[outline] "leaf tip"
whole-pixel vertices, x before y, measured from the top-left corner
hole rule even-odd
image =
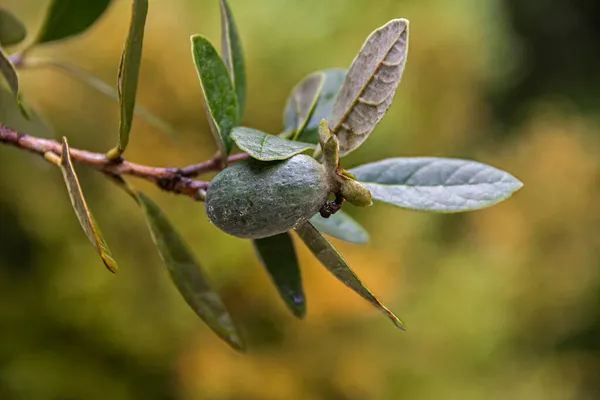
[[[110,273],[116,274],[119,270],[118,264],[116,262],[112,257],[105,252],[104,251],[100,254],[104,264]]]
[[[190,35],[190,41],[192,45],[193,46],[198,45],[198,42],[207,40],[203,35],[199,34],[194,34]]]
[[[388,25],[397,24],[404,27],[403,28],[402,31],[407,31],[409,30],[410,22],[408,19],[404,18],[396,18],[391,20],[385,25],[384,26]]]
[[[69,147],[67,139],[64,135],[61,140],[61,158],[66,158],[68,155]]]
[[[294,312],[294,316],[299,319],[301,320],[305,319],[306,315],[306,310],[305,306],[301,306],[303,307],[296,312]]]
[[[399,321],[399,322],[394,324],[401,330],[405,332],[407,331],[407,330],[406,326],[401,322],[403,321]]]
[[[396,327],[397,327],[403,331],[407,330],[406,326],[403,321],[399,318],[392,312],[384,306],[380,304],[382,308],[382,310],[388,317]]]
[[[511,174],[510,174],[506,172],[505,173],[507,177],[506,181],[508,184],[507,190],[507,194],[503,200],[510,198],[513,194],[517,192],[521,189],[523,188],[524,184],[523,182],[515,177]]]
[[[293,295],[294,296],[286,301],[288,307],[294,316],[295,317],[302,320],[306,317],[306,303],[305,299],[304,294],[300,292]]]
[[[515,183],[515,187],[514,192],[515,192],[523,188],[524,184],[523,182],[516,178],[514,178],[516,182]]]
[[[246,353],[247,351],[247,346],[244,340],[239,336],[235,335],[231,335],[230,337],[224,338],[229,345],[235,350],[241,353]]]

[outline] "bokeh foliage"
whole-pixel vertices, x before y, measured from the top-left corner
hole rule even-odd
[[[251,352],[242,357],[220,343],[186,306],[166,276],[135,205],[125,195],[84,168],[77,169],[88,200],[122,268],[117,279],[103,271],[71,211],[59,174],[42,161],[0,146],[0,399],[84,398],[89,399],[384,399],[495,398],[535,399],[596,398],[600,393],[595,373],[600,367],[599,207],[600,150],[597,109],[569,99],[592,98],[593,86],[582,85],[576,69],[559,71],[541,56],[543,48],[522,45],[529,38],[539,44],[544,25],[531,20],[540,13],[526,12],[515,1],[378,1],[328,1],[230,0],[245,47],[248,76],[248,100],[243,124],[274,133],[282,130],[280,112],[292,87],[312,70],[348,66],[367,34],[393,16],[411,19],[411,53],[401,88],[391,109],[370,140],[345,160],[349,167],[385,157],[424,155],[469,157],[512,172],[528,186],[512,200],[488,210],[462,215],[425,215],[381,206],[359,213],[345,207],[371,233],[371,244],[365,247],[335,242],[358,274],[409,324],[409,332],[401,333],[323,270],[302,246],[298,246],[308,300],[307,318],[301,324],[290,317],[255,258],[251,244],[225,236],[210,226],[198,204],[164,195],[140,184],[163,208],[200,257],[248,334]],[[189,34],[201,31],[218,44],[220,29],[218,1],[151,2],[137,100],[171,122],[179,133],[175,142],[141,120],[135,121],[129,158],[150,164],[185,165],[211,156],[214,151],[189,50]],[[22,72],[20,81],[28,99],[55,127],[56,137],[69,136],[71,145],[101,151],[113,145],[119,122],[116,103],[52,71]],[[131,2],[117,0],[95,27],[71,42],[40,49],[38,53],[72,61],[113,83],[128,25]],[[44,1],[1,0],[0,4],[24,18],[31,33],[43,20]],[[562,30],[598,47],[600,36],[575,24]],[[546,1],[573,10],[572,19],[590,20],[582,2]],[[540,32],[512,28],[539,27]],[[567,43],[558,48],[568,54]]]

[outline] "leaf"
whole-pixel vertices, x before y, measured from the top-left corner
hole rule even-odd
[[[275,285],[281,297],[295,316],[302,319],[306,313],[306,301],[302,286],[301,274],[298,263],[292,239],[290,233],[282,233],[282,234],[260,239],[252,240],[260,260],[267,271],[272,281]]]
[[[341,255],[329,241],[309,222],[305,222],[294,228],[295,231],[311,251],[328,270],[339,280],[369,302],[383,313],[399,328],[405,330],[404,323],[389,310],[366,288]]]
[[[200,35],[192,35],[191,40],[193,58],[203,92],[208,118],[214,138],[217,143],[224,164],[226,164],[228,155],[233,147],[233,141],[230,135],[232,128],[238,124],[238,108],[236,94],[230,77],[223,61],[208,39]]]
[[[119,101],[118,91],[113,87],[84,69],[68,63],[51,60],[41,59],[27,60],[30,67],[34,61],[34,66],[41,67],[45,66],[54,68],[65,73],[71,77],[79,81],[88,85],[103,94],[116,101]],[[172,137],[177,135],[172,126],[161,118],[155,115],[150,111],[139,104],[135,104],[134,114],[145,120],[151,125]]]
[[[205,273],[181,236],[177,232],[158,206],[142,193],[128,188],[129,193],[134,196],[143,211],[152,237],[160,256],[177,288],[187,303],[202,320],[222,339],[237,350],[243,351],[245,347],[244,341],[233,319],[219,295],[212,287]]]
[[[15,68],[2,48],[0,48],[0,72],[6,81],[10,89],[13,93],[16,98],[18,98],[19,92],[19,83],[17,74]]]
[[[4,46],[5,47],[12,46],[18,44],[24,40],[27,34],[26,26],[8,10],[0,7],[0,47]]]
[[[469,160],[437,158],[417,158],[394,158],[360,166],[350,170],[371,192],[373,199],[385,202],[400,207],[414,210],[450,213],[481,209],[490,206],[508,198],[516,191],[522,187],[522,183],[510,174],[490,166]]]
[[[10,61],[8,57],[0,46],[0,72],[8,84],[9,87],[13,94],[19,109],[22,115],[25,119],[29,119],[29,115],[22,103],[20,90],[18,76],[15,69],[13,65]]]
[[[284,123],[287,131],[294,132],[294,140],[303,131],[311,116],[314,110],[321,93],[325,80],[325,74],[322,72],[315,72],[302,80],[293,90],[287,101],[284,113]]]
[[[60,161],[62,171],[72,205],[82,228],[90,241],[99,254],[106,267],[112,272],[116,273],[118,269],[117,264],[112,255],[94,218],[89,209],[80,186],[78,178],[72,164],[70,151],[66,137],[62,138],[62,149]]]
[[[297,140],[304,142],[318,144],[319,142],[318,129],[321,120],[329,117],[333,108],[333,104],[346,76],[346,70],[340,69],[331,69],[322,71],[325,77],[324,83],[315,107],[310,118],[298,135]],[[292,120],[289,123],[286,115],[286,131]]]
[[[118,74],[118,85],[117,85],[120,108],[120,115],[119,138],[118,149],[110,157],[115,158],[121,155],[125,150],[128,144],[135,106],[140,66],[141,66],[144,31],[148,7],[148,0],[133,0],[132,5],[132,12],[128,36],[122,54]]]
[[[94,24],[106,10],[110,4],[112,0],[51,0],[45,20],[35,42],[39,44],[60,40],[82,33]]]
[[[404,19],[394,19],[372,33],[368,38],[350,67],[343,85],[336,100],[331,116],[328,121],[330,128],[340,141],[340,154],[345,155],[359,147],[363,143],[386,113],[391,104],[401,79],[406,61],[408,48],[408,21]]]
[[[235,88],[238,106],[238,119],[241,120],[244,113],[247,89],[246,84],[245,64],[240,37],[230,8],[226,0],[220,0],[221,13],[222,33],[222,54],[224,62],[229,72],[232,81]]]
[[[367,244],[369,240],[369,233],[357,222],[346,213],[342,211],[338,211],[328,218],[324,218],[317,214],[310,219],[312,225],[321,232],[329,235],[344,241],[356,244]]]
[[[237,127],[232,130],[231,136],[239,148],[247,153],[253,158],[263,161],[271,161],[288,159],[297,154],[314,149],[315,145],[308,143],[303,143],[289,140],[262,132],[251,128],[241,127]]]
[[[46,138],[50,138],[54,137],[53,131],[49,124],[34,110],[28,109],[29,119],[24,117],[12,93],[0,86],[0,124],[10,128],[16,131],[25,133],[39,137]]]

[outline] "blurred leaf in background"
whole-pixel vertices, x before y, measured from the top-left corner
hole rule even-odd
[[[15,45],[24,40],[27,35],[27,30],[23,23],[13,14],[8,10],[0,7],[0,46],[5,47]]]
[[[65,39],[83,32],[92,26],[96,21],[106,10],[112,1],[110,0],[91,0],[84,2],[73,0],[51,0],[48,6],[48,10],[43,24],[39,32],[35,44],[41,44]]]

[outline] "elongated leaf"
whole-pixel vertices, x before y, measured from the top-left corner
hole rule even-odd
[[[8,10],[0,7],[0,47],[6,47],[18,44],[24,40],[27,34],[26,26]]]
[[[315,72],[302,80],[293,90],[287,101],[284,113],[284,122],[287,132],[293,132],[295,140],[305,128],[314,110],[321,93],[325,80],[325,74],[322,72]]]
[[[30,118],[28,113],[22,104],[18,76],[15,69],[13,65],[10,61],[8,57],[0,46],[0,72],[8,84],[8,85],[14,96],[14,98],[23,117],[29,119]]]
[[[272,281],[276,287],[281,297],[295,316],[302,319],[306,313],[306,301],[302,286],[301,274],[296,255],[292,239],[289,233],[284,233],[273,236],[254,240],[253,243],[260,260],[267,271]]]
[[[354,150],[363,143],[386,113],[391,104],[403,73],[408,51],[408,21],[404,19],[394,19],[375,31],[369,36],[349,69],[348,73],[334,105],[331,116],[328,122],[333,133],[337,135],[340,142],[340,154],[344,155]]]
[[[47,59],[28,59],[28,66],[43,67],[50,67],[62,72],[79,81],[86,84],[103,94],[116,101],[119,101],[119,97],[118,92],[115,88],[89,72],[77,66],[68,63]],[[134,110],[134,114],[145,120],[151,125],[172,137],[177,135],[172,126],[161,118],[157,116],[140,104],[136,104]]]
[[[345,79],[346,73],[347,71],[343,69],[332,69],[323,71],[325,75],[325,82],[314,111],[310,119],[303,130],[299,135],[298,140],[311,143],[318,143],[319,141],[318,128],[321,120],[329,118],[333,109],[335,100]]]
[[[329,235],[344,241],[356,244],[367,244],[369,240],[369,233],[357,222],[346,213],[342,211],[339,211],[328,218],[324,218],[317,214],[310,219],[312,225],[321,232]]]
[[[0,124],[17,131],[44,138],[50,138],[54,137],[53,131],[49,124],[34,110],[28,109],[29,119],[23,116],[22,112],[17,103],[14,94],[0,86]]]
[[[116,151],[110,156],[116,158],[124,152],[128,144],[135,106],[139,74],[141,63],[145,23],[148,9],[148,0],[133,0],[132,5],[132,12],[128,36],[122,54],[118,74],[118,93],[120,109],[119,143]]]
[[[8,57],[0,46],[0,72],[7,83],[10,89],[13,93],[16,99],[18,98],[19,92],[19,82],[17,74],[15,69],[13,65],[10,61]]]
[[[339,280],[373,305],[388,317],[395,325],[401,329],[405,329],[403,322],[388,309],[366,288],[341,255],[329,241],[308,221],[294,228],[299,236],[311,251],[328,270]]]
[[[63,137],[62,142],[62,151],[60,160],[62,173],[66,184],[71,202],[74,210],[82,228],[90,241],[99,254],[106,267],[113,273],[117,272],[118,268],[117,264],[112,255],[94,218],[89,209],[80,186],[78,178],[72,164],[69,146],[68,147],[67,139]]]
[[[346,70],[340,69],[330,69],[321,71],[325,78],[323,86],[320,92],[315,106],[310,117],[298,135],[297,140],[304,142],[317,144],[319,143],[318,128],[321,120],[329,118],[333,108],[334,102],[346,76]],[[284,112],[284,120],[286,132],[295,132],[298,117],[293,107],[290,107],[291,101],[291,96]]]
[[[237,97],[238,107],[238,119],[241,120],[243,116],[246,102],[246,83],[245,64],[241,42],[232,12],[226,0],[220,0],[221,13],[222,33],[222,55],[226,66],[229,71],[231,79],[234,85]]]
[[[237,127],[232,130],[231,136],[239,148],[247,153],[253,158],[263,161],[285,160],[303,152],[314,149],[315,145],[308,143],[303,143],[289,140],[262,132],[251,128],[241,127]]]
[[[141,192],[129,191],[136,197],[138,203],[143,211],[152,237],[160,256],[177,288],[187,303],[202,320],[222,339],[234,348],[241,351],[245,349],[245,343],[233,319],[219,295],[212,287],[205,273],[187,245],[157,205]]]
[[[407,209],[448,213],[475,210],[491,206],[509,197],[523,186],[521,182],[509,174],[490,166],[469,160],[437,158],[394,158],[360,166],[349,171],[371,191],[373,199]]]
[[[39,44],[60,40],[82,33],[95,23],[106,10],[110,4],[112,0],[51,0],[45,20],[35,42]]]
[[[223,162],[226,164],[227,158],[233,147],[233,141],[230,135],[233,128],[238,122],[238,112],[237,97],[229,74],[223,61],[208,39],[200,35],[192,35],[191,40],[193,58],[203,92],[208,118],[214,138],[220,151]]]

